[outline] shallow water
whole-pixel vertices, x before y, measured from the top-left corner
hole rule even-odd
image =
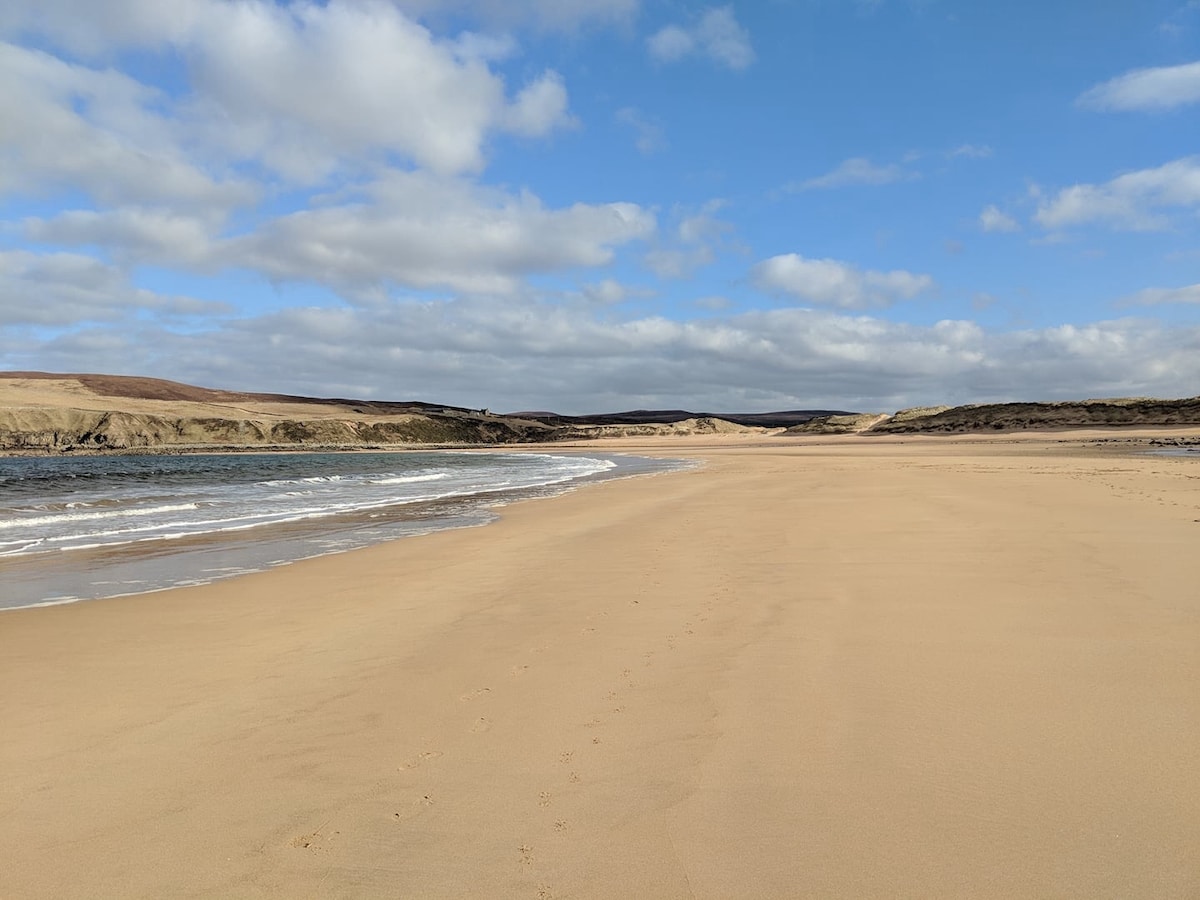
[[[680,468],[686,462],[621,456],[530,453],[469,453],[440,451],[405,453],[298,453],[0,459],[0,609],[78,601],[212,581],[305,558],[440,529],[484,524],[494,518],[493,507],[518,498],[550,495],[597,478],[626,476]]]

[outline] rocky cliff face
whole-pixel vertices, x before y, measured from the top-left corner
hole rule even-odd
[[[173,417],[131,412],[29,407],[0,410],[0,452],[124,451],[154,449],[258,448],[283,447],[363,447],[412,444],[472,444],[525,442],[545,439],[548,428],[539,424],[479,416],[475,418],[414,414],[373,421],[337,418],[291,419],[200,417]]]

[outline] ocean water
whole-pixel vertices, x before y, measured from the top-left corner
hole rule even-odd
[[[532,453],[468,453],[439,451],[402,453],[257,453],[33,458],[0,458],[0,609],[71,602],[207,582],[306,558],[441,529],[483,524],[495,518],[493,507],[513,500],[554,494],[596,479],[655,473],[689,465],[682,461],[621,456]]]

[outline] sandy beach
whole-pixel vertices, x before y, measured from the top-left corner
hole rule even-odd
[[[1055,440],[846,439],[827,442],[717,437],[645,444],[650,451],[705,459],[704,469],[610,482],[506,508],[497,524],[399,541],[198,588],[0,614],[0,847],[0,898],[655,898],[916,897],[1197,898],[1200,886],[1200,460],[1133,455]]]

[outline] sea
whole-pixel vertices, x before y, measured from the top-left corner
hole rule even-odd
[[[483,525],[496,518],[495,508],[515,500],[549,496],[601,479],[653,474],[688,467],[690,462],[623,455],[436,451],[422,452],[261,453],[0,458],[0,610],[76,602],[211,582],[308,558],[444,529]]]

